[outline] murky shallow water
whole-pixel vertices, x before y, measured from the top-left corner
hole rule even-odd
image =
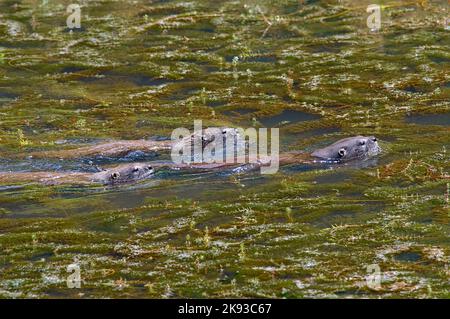
[[[354,1],[137,1],[132,7],[116,1],[89,1],[82,4],[82,31],[69,33],[65,25],[66,9],[64,1],[27,1],[1,1],[0,6],[0,169],[5,170],[93,170],[93,166],[145,159],[139,156],[131,158],[66,161],[16,159],[14,155],[31,151],[68,148],[105,140],[150,138],[169,135],[175,127],[192,127],[194,119],[202,119],[205,125],[279,125],[283,150],[309,150],[358,133],[378,136],[385,153],[374,161],[360,165],[322,166],[298,165],[284,168],[274,176],[219,174],[195,174],[161,173],[153,180],[114,188],[77,186],[0,185],[0,297],[371,297],[449,297],[449,125],[449,32],[442,23],[448,14],[447,1],[431,1],[418,5],[403,1],[385,3],[381,32],[371,32],[366,25],[368,2]],[[74,262],[81,267],[82,289],[67,289],[67,266]],[[367,265],[380,265],[382,282],[381,289],[369,289],[366,284]]]

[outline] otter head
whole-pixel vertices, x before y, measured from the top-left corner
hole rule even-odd
[[[204,148],[209,144],[219,139],[221,139],[225,144],[226,139],[234,139],[238,134],[238,130],[234,128],[226,127],[211,127],[203,130],[202,130],[200,138],[201,138],[202,144],[202,148]],[[195,133],[191,135],[191,140],[194,140],[195,136],[196,136]]]
[[[204,130],[202,135],[203,147],[204,151],[203,158],[205,161],[207,157],[212,155],[210,152],[214,149],[214,154],[218,154],[218,157],[223,158],[221,157],[230,154],[234,155],[235,151],[245,150],[245,144],[246,142],[245,137],[239,129],[228,127],[212,127]],[[207,143],[203,142],[207,141]]]
[[[114,184],[134,182],[140,180],[150,177],[155,172],[152,166],[148,164],[125,164],[127,165],[117,167],[98,174],[102,174],[103,179],[106,184]]]
[[[232,145],[236,145],[240,141],[239,137],[239,133],[237,129],[228,127],[210,127],[197,131],[175,142],[172,147],[172,150],[179,150],[184,152],[190,148],[191,152],[198,150],[196,147],[201,145],[201,151],[210,150],[214,150],[214,152],[221,152],[232,140]],[[190,161],[198,162],[203,160],[203,154],[191,154],[187,153],[182,155],[187,157],[185,158],[190,158]]]
[[[314,151],[311,155],[320,159],[330,161],[335,161],[340,162],[353,160],[358,159],[366,159],[376,155],[380,153],[381,149],[378,144],[376,137],[372,136],[367,137],[363,136],[354,136],[356,137],[351,137],[340,140],[324,148]]]

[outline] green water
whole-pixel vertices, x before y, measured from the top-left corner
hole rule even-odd
[[[81,1],[81,30],[70,32],[66,26],[66,7],[71,1],[0,1],[0,170],[88,170],[86,162],[14,159],[15,153],[70,148],[106,140],[169,136],[174,127],[192,127],[194,119],[202,119],[205,126],[280,126],[282,149],[308,151],[349,135],[377,135],[384,152],[379,158],[361,165],[315,168],[305,166],[287,167],[272,176],[215,174],[160,174],[154,179],[120,188],[26,185],[0,185],[0,296],[5,298],[124,297],[154,298],[187,297],[311,297],[316,298],[449,297],[450,104],[449,99],[450,33],[443,24],[448,13],[447,1],[382,1],[382,30],[373,33],[366,25],[368,1],[140,1]],[[82,289],[67,289],[67,266],[75,261],[81,269]],[[367,266],[377,264],[381,271],[381,287],[373,289],[366,286]]]

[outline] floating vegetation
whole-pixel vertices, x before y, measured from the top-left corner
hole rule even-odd
[[[0,170],[33,170],[37,167],[72,167],[74,171],[95,170],[95,164],[38,163],[33,159],[16,158],[29,151],[58,150],[109,140],[167,137],[175,127],[192,127],[194,119],[203,119],[203,126],[280,126],[281,149],[308,151],[351,135],[376,135],[384,151],[380,158],[357,165],[284,167],[276,175],[262,176],[251,173],[240,175],[162,173],[148,183],[122,187],[41,186],[22,184],[0,186],[0,298],[94,297],[171,298],[233,297],[324,298],[449,298],[450,169],[448,28],[443,27],[446,1],[396,1],[383,5],[383,27],[375,32],[366,27],[367,8],[358,1],[247,0],[243,1],[136,1],[125,9],[122,2],[91,0],[82,5],[81,30],[69,31],[65,26],[67,4],[63,1],[0,2]],[[381,268],[381,287],[367,287],[367,266],[375,264]],[[81,288],[67,288],[68,265],[78,265],[82,281]]]
[[[19,144],[21,147],[26,146],[30,144],[30,141],[27,140],[24,135],[23,131],[21,129],[17,129],[17,135],[19,143]]]

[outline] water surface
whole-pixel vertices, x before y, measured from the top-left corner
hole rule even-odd
[[[83,297],[164,298],[178,297],[377,298],[448,298],[450,136],[449,131],[449,32],[441,23],[449,4],[445,1],[427,1],[417,5],[408,1],[384,2],[382,30],[373,33],[366,27],[368,1],[300,1],[296,0],[224,1],[134,1],[132,6],[116,1],[89,1],[82,4],[82,29],[70,32],[66,26],[66,1],[1,1],[0,6],[0,169],[15,171],[94,171],[95,166],[165,158],[134,154],[127,158],[79,159],[72,161],[17,159],[19,153],[76,147],[113,139],[135,139],[169,136],[175,127],[192,128],[195,118],[210,126],[280,126],[282,149],[308,151],[351,135],[377,135],[384,151],[377,160],[352,165],[299,165],[283,168],[276,175],[160,172],[154,179],[119,187],[16,185],[0,185],[0,296],[7,298]],[[366,287],[367,265],[379,264],[383,278],[381,291]],[[67,289],[67,266],[72,263],[81,266],[82,289]]]

